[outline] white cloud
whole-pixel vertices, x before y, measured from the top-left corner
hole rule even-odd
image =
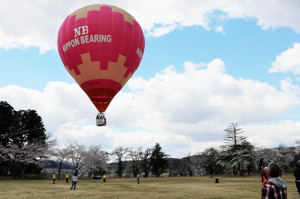
[[[86,108],[92,105],[87,96],[83,93],[78,85],[61,82],[50,82],[43,91],[34,90],[25,88],[18,86],[7,86],[0,89],[1,100],[9,101],[13,107],[18,110],[21,109],[33,109],[37,110],[44,120],[48,130],[52,131],[58,125],[63,123],[75,121],[77,122],[95,113],[97,113],[96,109]]]
[[[300,122],[292,121],[273,122],[300,104],[298,96],[300,89],[288,80],[282,80],[280,90],[266,83],[245,79],[237,79],[225,73],[225,65],[221,59],[215,59],[207,64],[202,63],[184,62],[184,72],[177,72],[171,65],[148,80],[137,78],[128,81],[128,92],[120,92],[111,103],[106,113],[108,125],[100,128],[95,126],[95,116],[97,112],[85,94],[77,85],[60,82],[51,82],[41,91],[23,88],[18,86],[8,86],[0,88],[1,99],[9,102],[16,110],[23,109],[36,109],[43,119],[46,127],[57,139],[61,146],[69,140],[74,141],[87,145],[101,145],[105,149],[110,150],[120,145],[135,148],[141,146],[145,148],[153,146],[156,142],[160,143],[165,151],[176,157],[185,155],[189,152],[195,152],[200,151],[207,147],[213,146],[217,147],[223,142],[224,134],[223,129],[231,122],[239,122],[252,142],[268,146],[276,145],[280,142],[290,142],[295,138],[299,139],[298,133],[300,129]],[[288,135],[289,141],[282,140],[282,135]]]
[[[281,55],[276,56],[276,60],[273,62],[271,67],[269,70],[269,72],[276,73],[274,72],[292,73],[296,74],[300,74],[300,43],[294,43],[293,47],[288,49],[280,54]]]
[[[243,127],[248,137],[250,142],[254,143],[258,146],[277,146],[280,144],[293,145],[295,141],[300,139],[299,131],[300,129],[300,122],[293,121],[289,120],[285,120],[280,122],[268,124],[250,125],[244,125]]]
[[[222,26],[217,26],[215,29],[216,32],[219,32],[224,34],[225,33],[224,30]]]
[[[267,0],[263,1],[257,0],[241,0],[243,1],[236,0],[238,1],[228,1],[232,3],[223,10],[229,14],[229,18],[253,18],[257,19],[257,24],[265,29],[270,28],[287,27],[292,28],[295,32],[300,32],[300,23],[298,19],[299,15],[300,2],[297,0],[288,0],[284,1],[278,0]]]
[[[189,0],[188,2],[183,0],[170,0],[158,1],[136,0],[127,1],[109,0],[104,0],[100,2],[96,0],[89,0],[85,1],[77,0],[70,1],[64,0],[47,0],[43,1],[31,0],[18,1],[20,0],[11,0],[9,1],[2,1],[0,9],[0,19],[6,19],[1,21],[0,30],[0,47],[5,49],[35,47],[39,48],[41,52],[56,48],[56,37],[58,29],[64,18],[74,10],[89,4],[103,3],[112,4],[123,8],[133,15],[137,19],[148,34],[156,37],[164,35],[178,28],[188,26],[200,26],[208,30],[214,29],[223,32],[222,21],[237,18],[253,18],[257,20],[257,24],[263,28],[289,27],[295,31],[300,33],[300,11],[300,2],[297,0],[268,0],[264,1],[256,0],[224,0],[220,1],[200,0]],[[221,14],[214,14],[215,10],[221,12]],[[215,20],[218,20],[214,28]]]
[[[159,37],[164,35],[170,32],[171,32],[176,29],[177,25],[173,24],[169,25],[160,26],[157,28],[155,28],[149,31],[149,35],[155,37]]]

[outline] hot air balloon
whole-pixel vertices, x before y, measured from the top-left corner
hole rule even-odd
[[[97,4],[87,6],[79,9],[67,16],[60,28],[58,34],[58,40],[57,42],[59,54],[65,67],[69,73],[87,95],[98,110],[99,112],[96,119],[98,127],[106,124],[104,113],[112,100],[137,69],[143,56],[145,44],[144,35],[139,23],[128,13],[124,10],[111,5]]]

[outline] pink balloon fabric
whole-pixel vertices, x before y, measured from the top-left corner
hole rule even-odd
[[[57,43],[60,56],[65,67],[70,74],[85,92],[99,111],[104,112],[113,98],[124,85],[137,69],[143,56],[145,45],[145,41],[143,32],[137,21],[127,12],[117,7],[109,5],[96,4],[84,7],[75,11],[65,19],[59,30]]]

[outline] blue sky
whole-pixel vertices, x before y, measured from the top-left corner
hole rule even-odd
[[[226,22],[223,27],[224,34],[213,30],[208,31],[200,27],[195,26],[183,28],[157,38],[146,36],[146,47],[142,63],[134,76],[149,79],[169,65],[174,65],[178,71],[182,71],[182,63],[188,60],[198,62],[206,63],[215,58],[220,58],[227,64],[226,69],[227,73],[238,78],[247,78],[267,82],[277,87],[280,79],[284,77],[289,77],[294,78],[294,74],[270,74],[268,70],[277,55],[289,48],[296,42],[300,42],[300,35],[289,28],[280,28],[263,30],[257,26],[255,20],[243,19],[234,19]],[[38,48],[31,47],[24,49],[13,49],[7,50],[1,49],[0,54],[2,69],[0,86],[15,85],[42,90],[49,81],[60,81],[73,82],[63,67],[56,49],[53,49],[44,53],[40,53]]]
[[[141,146],[145,148],[152,146],[158,141],[174,156],[182,156],[190,152],[195,153],[212,146],[217,147],[223,142],[224,134],[223,129],[231,122],[238,122],[244,130],[250,141],[260,146],[274,147],[280,144],[293,145],[295,140],[299,140],[300,120],[300,78],[300,28],[299,17],[300,2],[293,0],[283,2],[276,0],[271,2],[229,0],[225,1],[190,1],[188,6],[182,1],[166,1],[158,7],[157,2],[139,1],[75,1],[71,6],[65,1],[49,1],[39,2],[32,0],[26,0],[16,8],[18,12],[6,21],[0,23],[0,100],[6,100],[16,109],[35,108],[43,117],[47,130],[58,139],[58,146],[63,147],[70,141],[75,141],[85,145],[100,145],[105,149],[110,150],[118,146],[136,147]],[[56,34],[63,19],[71,12],[85,5],[104,2],[121,7],[134,15],[143,28],[146,39],[146,46],[142,63],[132,78],[113,101],[107,112],[108,126],[100,129],[93,124],[96,110],[66,71],[56,50]],[[2,15],[16,4],[4,3]],[[48,8],[55,9],[56,13],[42,12]],[[30,9],[39,11],[28,13],[23,10]],[[287,140],[281,139],[284,134]],[[12,27],[11,23],[19,24]]]

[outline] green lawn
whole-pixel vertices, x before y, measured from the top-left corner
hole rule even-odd
[[[71,183],[67,184],[62,180],[53,185],[51,180],[4,180],[0,181],[0,199],[48,199],[52,198],[59,199],[69,199],[73,198],[90,199],[148,199],[219,199],[251,199],[260,198],[260,190],[261,186],[259,177],[251,177],[220,177],[220,184],[214,184],[214,178],[204,177],[189,177],[155,178],[141,178],[141,184],[136,184],[136,180],[131,178],[117,179],[107,179],[107,183],[97,180],[79,180],[77,190],[73,191],[70,190]],[[284,179],[286,179],[288,183],[288,195],[289,199],[298,198],[295,190],[294,179],[290,176],[285,176]]]

